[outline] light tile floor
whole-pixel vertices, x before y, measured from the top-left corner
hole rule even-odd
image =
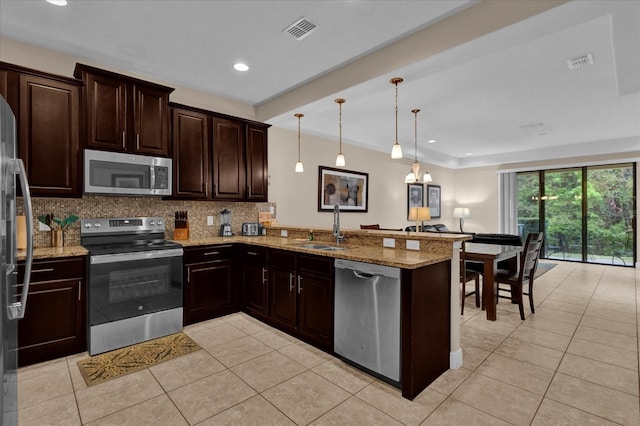
[[[536,314],[520,320],[515,306],[503,301],[498,305],[498,321],[489,323],[468,297],[460,330],[465,363],[459,370],[449,370],[411,402],[401,397],[399,391],[316,349],[241,313],[186,327],[185,331],[204,349],[139,372],[87,388],[75,363],[88,354],[81,354],[19,369],[19,416],[21,425],[223,425],[453,425],[472,424],[485,425],[611,424],[640,425],[638,338],[639,328],[640,270],[562,262],[535,281]]]

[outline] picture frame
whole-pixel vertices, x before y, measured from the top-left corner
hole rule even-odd
[[[427,205],[430,209],[431,218],[434,219],[441,218],[441,185],[431,185],[427,184],[427,195],[426,202],[427,200]]]
[[[407,187],[407,217],[409,221],[409,217],[411,208],[424,206],[424,186],[421,184],[408,184]]]
[[[318,212],[333,212],[336,203],[339,207],[340,211],[349,212],[368,212],[368,173],[359,172],[340,169],[322,166],[319,166],[318,183]]]
[[[119,188],[142,188],[143,181],[143,177],[141,175],[127,174],[113,174],[112,177],[112,186]]]

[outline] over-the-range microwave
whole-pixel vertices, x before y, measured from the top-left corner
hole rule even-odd
[[[172,191],[171,185],[172,179],[172,160],[168,158],[110,152],[84,149],[84,192],[88,194],[133,195],[139,195],[170,196]]]

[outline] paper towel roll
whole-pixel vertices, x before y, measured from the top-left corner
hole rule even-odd
[[[26,216],[22,215],[16,216],[17,230],[17,249],[22,250],[26,249],[27,244],[26,235]]]

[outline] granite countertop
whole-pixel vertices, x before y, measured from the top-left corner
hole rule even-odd
[[[330,251],[300,247],[301,244],[312,243],[335,246],[337,244],[321,241],[313,241],[267,236],[235,236],[231,237],[212,237],[199,239],[181,240],[172,240],[186,247],[221,244],[241,243],[272,248],[283,249],[298,252],[307,253],[329,257],[358,261],[408,269],[415,269],[451,259],[451,255],[445,255],[422,250],[408,250],[395,248],[386,248],[378,246],[369,246],[350,244],[340,244],[347,250]]]
[[[240,243],[331,257],[377,264],[408,269],[415,269],[451,259],[451,253],[443,254],[441,249],[431,250],[429,240],[420,240],[420,250],[408,250],[400,248],[387,248],[380,246],[358,244],[357,238],[353,240],[357,243],[339,245],[347,249],[333,251],[301,247],[300,245],[311,243],[336,246],[335,242],[317,241],[309,241],[297,238],[288,238],[269,236],[240,236],[224,237],[212,236],[212,237],[184,240],[169,240],[180,244],[184,247]],[[88,255],[88,250],[79,246],[53,247],[42,247],[34,249],[34,259],[62,258],[67,257]],[[25,260],[25,250],[18,250],[18,260]],[[443,236],[437,238],[449,239]],[[404,233],[398,233],[399,237]],[[451,240],[460,239],[455,237]]]
[[[76,256],[83,256],[88,254],[88,250],[83,247],[84,246],[76,246],[54,247],[44,247],[34,248],[34,259],[60,258]],[[18,250],[17,256],[18,260],[24,260],[26,257],[26,250]]]

